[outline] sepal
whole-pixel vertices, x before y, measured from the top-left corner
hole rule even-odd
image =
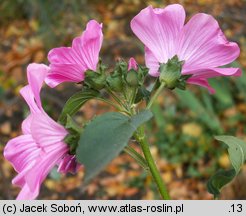
[[[164,63],[160,64],[160,69],[159,67],[160,74],[160,78],[159,76],[160,82],[164,82],[166,87],[170,89],[173,89],[178,86],[179,82],[180,84],[182,66],[184,63],[184,61],[179,61],[179,60],[176,54],[172,59],[169,59],[167,63]],[[181,85],[182,87],[182,84]]]
[[[78,144],[80,137],[81,131],[82,133],[82,128],[80,128],[77,124],[71,117],[72,116],[67,115],[67,119],[65,127],[69,133],[65,138],[64,141],[69,147],[70,153],[71,155],[75,155]]]

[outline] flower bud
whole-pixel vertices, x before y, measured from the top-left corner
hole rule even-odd
[[[85,81],[84,81],[86,85],[90,87],[91,88],[98,90],[100,90],[105,87],[106,81],[106,76],[104,72],[99,73],[94,71],[88,70],[86,73]]]
[[[169,59],[167,63],[165,63],[161,64],[159,69],[160,73],[160,78],[159,76],[160,82],[164,82],[166,87],[170,89],[174,89],[178,84],[181,77],[181,73],[183,62],[184,61],[179,61],[178,57],[176,56],[175,56],[171,59]]]
[[[116,92],[121,92],[123,88],[122,78],[120,74],[114,74],[112,75],[107,78],[107,82],[111,90],[115,91]]]
[[[138,81],[140,86],[142,86],[143,85],[147,74],[148,74],[149,70],[148,68],[144,67],[139,65],[138,68],[137,75],[138,73]]]
[[[151,95],[150,91],[149,91],[143,86],[141,86],[138,90],[137,95],[136,93],[136,97],[134,103],[138,103],[143,100],[145,100],[148,104],[149,98],[150,100],[150,95]]]
[[[126,81],[129,86],[133,87],[137,87],[139,85],[139,81],[137,72],[135,70],[131,69],[127,74],[126,77]]]

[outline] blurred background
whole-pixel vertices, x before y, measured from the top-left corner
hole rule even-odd
[[[3,149],[8,140],[21,134],[21,123],[28,113],[28,108],[19,94],[20,88],[27,84],[26,75],[26,67],[30,62],[47,63],[47,53],[52,47],[70,46],[73,38],[81,34],[88,20],[95,19],[103,23],[104,40],[101,55],[104,63],[112,67],[116,59],[123,58],[127,60],[131,57],[135,57],[140,64],[144,64],[143,47],[139,40],[134,36],[130,28],[129,22],[140,10],[150,4],[156,7],[162,7],[171,3],[180,3],[184,6],[187,13],[187,19],[196,13],[201,12],[212,14],[218,21],[229,40],[239,43],[241,50],[240,58],[232,64],[243,69],[246,64],[246,2],[242,0],[182,0],[178,1],[110,0],[101,1],[91,0],[0,0],[0,137],[0,199],[14,199],[18,193],[19,189],[11,185],[11,180],[16,174],[9,163],[2,156]],[[216,95],[211,95],[204,89],[197,87],[188,87],[189,91],[165,91],[153,107],[155,122],[148,125],[152,151],[173,199],[212,199],[211,195],[206,191],[206,181],[217,169],[230,167],[225,146],[215,141],[213,136],[220,134],[234,135],[246,140],[246,76],[244,72],[242,78],[218,78],[211,80],[211,84],[216,90]],[[84,189],[83,184],[83,173],[82,169],[77,175],[62,176],[53,170],[42,187],[39,199],[159,199],[158,193],[150,178],[143,171],[128,155],[122,153],[92,182]],[[46,87],[42,90],[42,97],[45,110],[56,120],[66,100],[77,91],[75,84],[64,84],[55,89],[50,89]],[[222,194],[222,199],[246,199],[246,166],[235,181],[225,188]],[[79,123],[111,109],[104,104],[92,100],[84,107],[76,118]]]

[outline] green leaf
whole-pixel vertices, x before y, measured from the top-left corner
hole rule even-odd
[[[76,154],[78,161],[85,166],[85,183],[86,183],[99,173],[106,165],[122,151],[127,144],[129,140],[138,127],[142,124],[147,121],[152,117],[152,112],[146,110],[132,117],[126,116],[120,113],[112,112],[107,113],[96,118],[88,124],[81,135],[79,143]]]
[[[215,173],[209,180],[207,184],[207,188],[209,193],[213,194],[215,198],[219,197],[221,188],[233,180],[234,177],[236,176],[234,168],[229,170],[220,170]]]
[[[68,100],[65,105],[59,118],[59,122],[63,124],[64,126],[66,123],[67,115],[71,116],[75,114],[87,101],[96,97],[99,96],[99,92],[94,90],[85,90],[76,93],[68,99]]]
[[[246,143],[243,141],[235,137],[231,136],[216,136],[215,138],[220,141],[224,142],[228,147],[229,158],[231,162],[233,169],[227,170],[220,170],[213,176],[209,179],[207,186],[208,187],[208,191],[214,195],[216,197],[218,197],[220,193],[221,188],[233,180],[233,179],[239,172],[246,159]]]
[[[240,170],[241,166],[243,165],[246,158],[246,143],[243,141],[235,137],[231,136],[216,136],[215,138],[220,141],[224,142],[228,147],[228,151],[230,160],[234,169],[235,169],[237,175]]]

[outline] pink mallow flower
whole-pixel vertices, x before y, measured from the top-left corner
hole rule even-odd
[[[69,149],[67,144],[65,144],[63,140],[68,133],[64,127],[53,120],[46,114],[42,107],[40,97],[40,92],[44,80],[50,68],[42,64],[30,64],[27,69],[27,75],[29,84],[21,89],[20,92],[30,108],[30,114],[22,123],[22,133],[24,134],[10,140],[7,144],[4,150],[4,157],[11,163],[18,174],[12,181],[13,184],[22,188],[17,198],[23,200],[35,199],[39,193],[41,184],[54,166],[59,165],[58,171],[63,173],[72,172],[76,172],[79,166],[76,161],[74,156],[69,154]]]
[[[211,16],[203,13],[199,13],[195,15],[184,25],[186,15],[183,7],[177,3],[163,8],[153,8],[150,6],[144,9],[131,20],[131,28],[135,34],[145,45],[145,59],[147,67],[150,69],[149,74],[155,77],[159,77],[159,71],[160,63],[167,63],[168,60],[177,55],[180,61],[184,61],[181,73],[183,75],[191,74],[192,76],[186,81],[189,83],[206,87],[213,94],[214,90],[209,84],[207,80],[208,78],[220,76],[239,76],[242,71],[238,68],[222,68],[219,67],[230,63],[233,61],[239,56],[240,50],[237,44],[233,42],[229,42],[224,35],[219,26],[217,21]]]
[[[86,29],[81,36],[75,38],[72,43],[72,47],[65,47],[55,48],[50,51],[48,55],[48,59],[50,63],[50,70],[45,81],[50,87],[54,87],[61,83],[66,82],[82,82],[85,78],[85,71],[90,70],[96,71],[99,58],[99,54],[101,47],[103,39],[102,28],[102,24],[100,24],[94,20],[92,20],[87,23]]]

